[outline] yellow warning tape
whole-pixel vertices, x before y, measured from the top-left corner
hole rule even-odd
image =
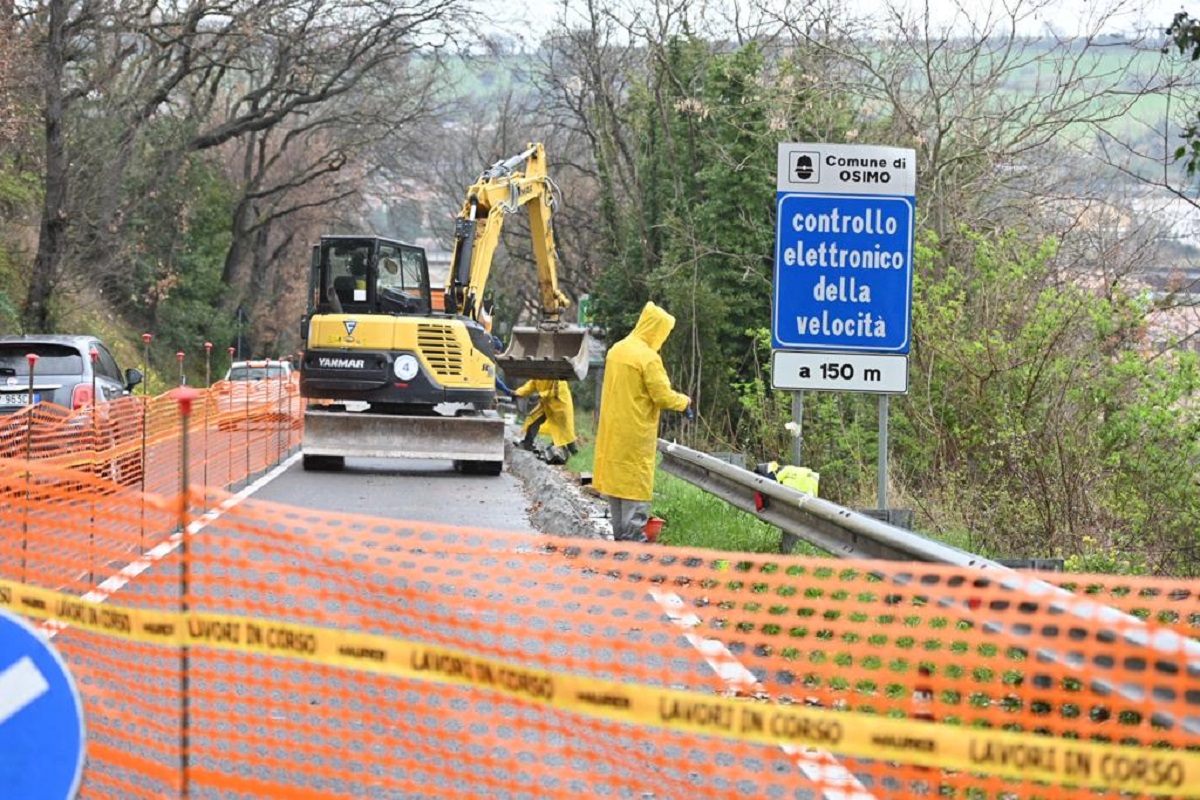
[[[550,707],[626,723],[699,733],[762,744],[820,748],[835,754],[1018,779],[1187,798],[1200,798],[1200,752],[1153,749],[1065,739],[1016,732],[933,724],[866,714],[800,706],[767,704],[714,695],[624,683],[529,668],[453,649],[365,633],[342,631],[260,618],[191,612],[186,614],[87,602],[70,595],[0,580],[0,605],[29,616],[129,640],[171,646],[199,646],[296,658],[315,663],[404,678],[483,688]]]

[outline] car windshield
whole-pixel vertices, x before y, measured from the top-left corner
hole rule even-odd
[[[84,371],[84,361],[79,351],[72,347],[61,345],[31,342],[11,342],[0,344],[0,377],[29,376],[29,361],[26,355],[32,353],[39,356],[34,368],[35,374],[62,375],[82,375]]]
[[[231,368],[228,378],[231,381],[252,381],[284,377],[286,372],[283,366],[274,364],[269,366],[264,365],[260,366],[239,365]]]

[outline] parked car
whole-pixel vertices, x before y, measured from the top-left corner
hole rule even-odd
[[[223,381],[215,386],[217,410],[221,417],[218,427],[222,430],[228,430],[248,422],[272,421],[277,422],[291,420],[295,414],[292,404],[292,398],[298,391],[291,362],[272,360],[234,361],[226,373]]]
[[[224,378],[227,381],[253,381],[271,378],[282,378],[288,381],[292,376],[292,365],[286,361],[248,360],[250,361],[237,361],[232,363]]]
[[[85,335],[0,335],[0,420],[12,419],[15,412],[36,404],[36,431],[27,443],[34,458],[51,459],[74,466],[88,465],[98,474],[127,485],[135,485],[141,478],[141,449],[135,445],[141,419],[140,406],[131,392],[144,379],[140,370],[132,368],[122,371],[107,346],[97,337]],[[30,388],[30,353],[38,356],[33,365],[32,394]],[[3,445],[13,444],[5,436]]]
[[[108,348],[97,337],[84,335],[44,335],[0,336],[0,414],[10,414],[31,403],[50,403],[72,410],[130,395],[133,388],[143,380],[143,374],[133,367],[122,371]],[[30,398],[30,371],[29,354],[36,354],[38,358],[34,365],[32,398]]]

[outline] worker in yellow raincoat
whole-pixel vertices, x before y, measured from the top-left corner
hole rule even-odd
[[[520,443],[524,449],[531,450],[538,434],[542,430],[551,438],[552,448],[547,454],[547,461],[554,463],[565,463],[568,457],[577,451],[573,399],[567,382],[562,380],[551,380],[535,379],[526,382],[512,393],[516,397],[528,397],[537,393],[538,402],[526,417],[523,426],[524,437]]]
[[[675,318],[652,302],[647,302],[632,332],[609,349],[606,357],[593,469],[593,484],[597,491],[607,496],[611,512],[614,540],[646,541],[645,526],[653,493],[657,437],[661,410],[685,411],[691,403],[689,397],[672,389],[659,352],[675,324]]]

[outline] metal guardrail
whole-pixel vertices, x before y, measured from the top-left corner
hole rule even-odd
[[[798,541],[804,541],[842,558],[912,561],[946,564],[981,570],[1010,571],[1004,565],[874,519],[869,516],[790,488],[766,477],[689,448],[659,439],[658,446],[664,470],[779,528],[783,533],[780,552],[789,553]],[[770,500],[767,507],[756,511],[755,492]]]
[[[1144,622],[1120,610],[1095,603],[1066,603],[1060,601],[1071,594],[1066,590],[993,561],[929,539],[799,491],[706,454],[661,439],[657,442],[664,470],[783,530],[782,552],[790,552],[796,541],[804,540],[840,558],[937,563],[977,570],[994,578],[981,577],[979,585],[991,584],[1020,595],[1025,603],[1044,603],[1049,609],[1084,624],[1077,629],[1086,635],[1059,648],[1037,645],[1035,662],[1060,664],[1102,695],[1120,697],[1132,703],[1144,702],[1147,688],[1126,683],[1115,684],[1104,674],[1105,660],[1088,646],[1102,652],[1118,646],[1129,648],[1126,655],[1143,658],[1174,681],[1177,670],[1193,680],[1200,680],[1200,644],[1162,626],[1152,631]],[[935,597],[933,601],[1019,648],[1030,633],[1020,623],[990,615],[986,607],[975,609],[958,597]],[[1200,695],[1193,702],[1189,693],[1189,705],[1197,706],[1197,712],[1180,718],[1157,710],[1150,715],[1152,723],[1200,735]],[[912,591],[913,575],[900,568],[894,573],[877,572],[879,577]],[[762,511],[756,510],[754,496],[756,492],[771,500]],[[1051,680],[1047,675],[1031,675],[1034,684]]]

